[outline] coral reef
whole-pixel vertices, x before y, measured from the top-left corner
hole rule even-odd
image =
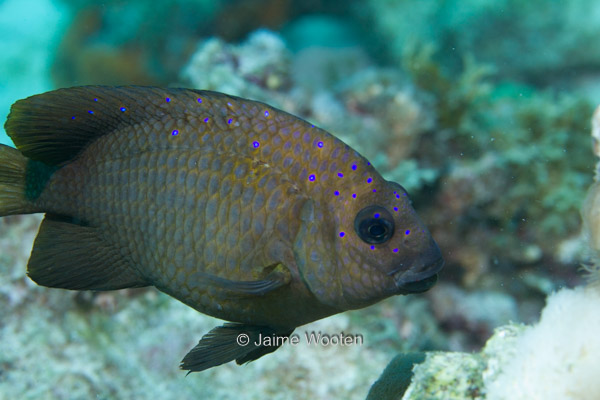
[[[573,379],[587,376],[569,357],[595,348],[575,348],[583,339],[561,329],[555,341],[548,331],[564,324],[591,330],[597,321],[575,311],[587,309],[584,301],[596,302],[589,289],[564,290],[550,297],[541,321],[534,326],[506,325],[487,340],[492,331],[509,320],[534,323],[549,294],[584,281],[576,272],[586,248],[579,234],[579,206],[591,181],[594,159],[589,152],[588,119],[598,95],[600,52],[588,45],[598,33],[598,5],[588,0],[566,4],[504,0],[492,5],[478,0],[435,2],[392,0],[353,2],[284,0],[218,1],[105,2],[100,6],[87,0],[68,0],[63,3],[0,1],[0,17],[6,38],[1,69],[2,112],[7,113],[13,100],[40,92],[58,86],[89,83],[174,85],[221,91],[263,101],[307,119],[338,136],[372,161],[385,177],[405,185],[448,262],[437,287],[421,297],[390,299],[376,306],[330,318],[305,328],[332,333],[341,331],[364,334],[365,346],[325,348],[305,345],[283,348],[272,356],[243,367],[230,365],[186,378],[176,369],[180,360],[205,332],[219,323],[151,290],[81,295],[38,287],[23,275],[39,216],[0,219],[0,398],[165,398],[207,397],[284,399],[294,397],[361,399],[392,354],[428,350],[477,351],[488,341],[481,353],[429,353],[426,362],[415,369],[415,380],[405,398],[422,398],[442,387],[446,398],[505,398],[501,386],[518,387],[531,368],[541,368],[532,359],[555,353],[567,361],[555,370]],[[599,186],[597,182],[589,189],[583,212],[584,230],[589,246],[585,265],[593,282],[600,282]],[[443,373],[433,375],[428,365],[441,369],[447,359],[454,363]],[[394,361],[406,370],[409,359],[400,357]],[[465,368],[465,375],[451,375],[459,365]],[[28,7],[16,18],[15,7]],[[593,372],[595,365],[580,363]]]
[[[584,220],[583,233],[590,248],[591,262],[587,269],[590,275],[590,285],[571,289],[563,289],[548,296],[539,322],[531,326],[511,324],[498,328],[479,354],[430,352],[424,361],[399,355],[390,363],[381,376],[373,385],[370,393],[381,393],[381,398],[388,399],[400,398],[404,400],[428,398],[506,400],[556,399],[591,400],[600,398],[600,384],[597,379],[598,369],[597,355],[600,351],[600,339],[596,334],[600,329],[600,315],[596,312],[600,306],[598,247],[598,181],[592,184],[582,208],[582,213]],[[479,305],[469,310],[460,310],[447,299],[460,298],[455,288],[447,287],[438,289],[434,296],[434,309],[441,310],[439,303],[448,309],[441,311],[442,316],[451,316],[455,310],[457,318],[470,317],[475,321],[498,316],[493,312],[477,316],[477,310],[486,310],[481,305],[483,299],[473,299]],[[600,115],[600,106],[594,114],[592,121],[593,151],[599,157],[598,142]],[[497,306],[498,300],[494,299],[494,311],[499,310]],[[487,292],[483,296],[488,296],[493,293]],[[514,304],[508,308],[514,310]]]

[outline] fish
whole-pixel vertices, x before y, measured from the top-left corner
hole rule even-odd
[[[83,86],[53,90],[14,102],[4,127],[17,148],[0,145],[0,216],[45,213],[27,265],[27,276],[39,285],[61,289],[102,291],[152,286],[202,313],[227,321],[205,334],[179,365],[190,374],[235,360],[239,366],[275,351],[297,327],[341,312],[366,307],[391,296],[422,293],[433,286],[444,263],[441,251],[415,210],[405,189],[398,183],[385,180],[370,162],[335,136],[305,120],[263,103],[212,91],[134,86]],[[257,340],[266,337],[274,338],[271,346]]]

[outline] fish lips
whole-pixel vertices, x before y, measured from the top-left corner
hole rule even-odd
[[[433,287],[437,281],[438,277],[438,272],[444,267],[444,260],[441,256],[433,262],[424,264],[419,267],[390,273],[393,278],[397,288],[400,294],[408,294],[421,293],[426,291]]]

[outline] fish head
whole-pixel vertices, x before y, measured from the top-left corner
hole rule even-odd
[[[361,308],[393,295],[421,293],[428,290],[436,283],[438,272],[442,269],[444,262],[440,249],[415,211],[405,189],[398,184],[381,178],[366,190],[349,191],[345,199],[337,195],[325,205],[307,201],[301,213],[302,224],[294,248],[301,277],[312,293],[323,303],[342,310]]]

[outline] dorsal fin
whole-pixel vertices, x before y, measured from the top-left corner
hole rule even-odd
[[[159,119],[168,113],[173,118],[189,113],[184,101],[171,102],[176,95],[180,101],[195,98],[210,92],[185,89],[165,89],[153,87],[125,86],[120,87],[100,86],[84,86],[56,90],[37,95],[13,103],[4,128],[17,147],[25,156],[49,165],[60,165],[74,158],[91,142],[99,137],[125,126],[153,119]],[[212,96],[218,95],[210,91]]]

